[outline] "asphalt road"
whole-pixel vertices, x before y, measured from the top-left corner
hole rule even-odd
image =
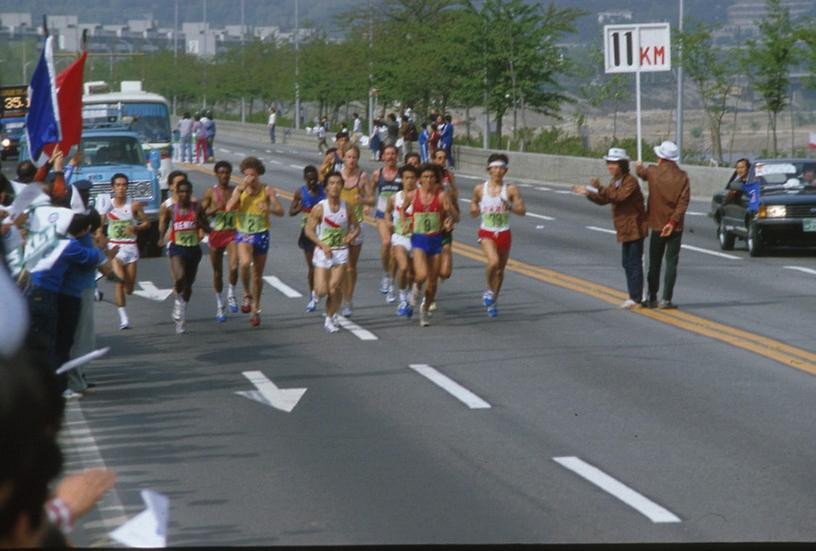
[[[741,249],[720,257],[710,218],[689,215],[683,250],[675,298],[681,311],[668,315],[620,311],[613,303],[626,285],[614,236],[594,228],[611,230],[610,212],[543,178],[522,188],[530,213],[545,217],[513,218],[513,258],[523,262],[506,276],[498,319],[489,319],[480,305],[484,265],[467,254],[475,242],[475,222],[465,218],[454,235],[461,242],[452,279],[441,286],[438,310],[429,329],[397,317],[377,289],[380,276],[376,230],[366,227],[353,322],[377,338],[365,341],[350,330],[326,336],[319,313],[304,313],[305,297],[289,297],[269,284],[264,288],[262,326],[252,329],[246,315],[235,314],[224,324],[215,323],[210,266],[204,257],[188,313],[188,333],[176,336],[170,316],[172,297],[160,302],[133,296],[128,304],[133,330],[119,332],[111,285],[101,284],[107,299],[96,307],[99,346],[112,346],[110,355],[87,369],[99,388],[71,407],[64,436],[69,470],[101,462],[120,473],[117,489],[74,535],[78,545],[104,544],[107,530],[143,509],[139,490],[151,488],[170,497],[170,545],[261,545],[442,543],[800,541],[816,540],[813,456],[816,355],[812,335],[816,262],[812,253],[788,251],[753,260]],[[218,136],[216,156],[236,162],[251,153],[267,162],[266,182],[290,191],[299,184],[303,164],[318,162],[313,153]],[[297,218],[274,219],[267,274],[306,295],[304,259],[296,246]],[[258,371],[280,389],[307,389],[289,413],[235,393],[257,389],[245,374]],[[141,260],[138,279],[170,289],[167,259]],[[214,181],[211,175],[190,171],[197,197]],[[477,180],[460,175],[461,196],[466,199]],[[690,212],[706,213],[708,204],[695,202]]]

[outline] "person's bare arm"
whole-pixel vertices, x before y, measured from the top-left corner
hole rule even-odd
[[[384,218],[385,222],[391,233],[394,233],[393,213],[395,206],[395,201],[396,195],[392,195],[388,197],[386,207],[384,214]]]
[[[168,222],[169,210],[163,202],[160,207],[159,222],[159,238],[157,243],[159,247],[164,246],[164,240],[168,227]]]
[[[58,485],[55,492],[55,497],[61,500],[67,506],[73,522],[87,514],[93,507],[116,483],[116,475],[112,470],[97,468],[85,470],[79,473],[66,476]]]
[[[508,186],[508,199],[510,199],[510,207],[512,212],[517,215],[522,216],[526,216],[526,206],[519,190],[516,185],[512,184]]]
[[[302,201],[301,192],[300,188],[295,190],[292,201],[290,204],[289,212],[289,216],[294,216],[298,214],[302,211]]]
[[[471,217],[475,218],[479,217],[480,213],[481,193],[482,185],[478,185],[474,187],[474,188],[470,205],[470,213]]]
[[[213,198],[213,193],[212,188],[208,188],[205,192],[200,204],[201,209],[206,215],[211,216],[218,210],[218,206]]]
[[[372,175],[370,180],[365,172],[361,172],[360,183],[360,188],[363,193],[361,197],[363,204],[370,207],[376,205],[376,194],[375,183],[378,181],[380,169],[377,169]]]
[[[304,229],[304,233],[316,246],[321,248],[328,258],[331,256],[331,248],[320,240],[316,233],[316,229],[323,215],[323,209],[322,205],[318,204],[312,210],[309,215],[306,225]]]
[[[347,209],[348,213],[348,219],[349,231],[344,239],[344,243],[347,245],[351,244],[358,236],[360,232],[360,221],[358,221],[352,209]]]
[[[280,217],[284,216],[285,212],[283,207],[279,200],[275,191],[271,186],[266,186],[266,192],[269,203],[271,207],[270,212],[275,216]]]
[[[144,211],[143,205],[139,202],[133,202],[132,205],[134,217],[139,221],[138,225],[130,227],[129,230],[132,236],[138,232],[145,231],[150,228],[150,222],[146,215]]]

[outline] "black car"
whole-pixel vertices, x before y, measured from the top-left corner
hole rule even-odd
[[[6,119],[0,121],[0,157],[4,160],[11,156],[19,156],[19,149],[20,139],[24,131],[24,119]]]
[[[746,185],[733,178],[724,189],[713,196],[709,215],[717,223],[717,235],[721,248],[725,250],[733,249],[736,238],[746,240],[749,254],[753,256],[759,256],[772,246],[788,246],[801,247],[816,246],[816,160],[798,159],[757,160],[749,171]]]

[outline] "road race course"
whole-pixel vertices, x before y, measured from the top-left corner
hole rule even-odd
[[[376,229],[367,225],[352,323],[336,335],[324,334],[320,313],[306,314],[305,263],[297,246],[298,218],[272,218],[271,245],[263,301],[262,326],[253,329],[243,313],[217,325],[208,258],[202,260],[188,314],[187,334],[176,336],[170,316],[172,299],[129,298],[130,331],[119,332],[110,283],[100,284],[106,300],[96,308],[98,346],[112,346],[110,355],[87,369],[98,389],[70,407],[64,439],[69,470],[103,463],[119,473],[118,487],[74,534],[78,545],[105,545],[107,530],[143,509],[139,490],[150,488],[170,496],[169,545],[252,545],[585,542],[814,541],[812,453],[816,422],[811,399],[816,391],[814,329],[816,258],[812,253],[791,251],[750,259],[742,242],[725,255],[717,244],[707,202],[693,201],[687,217],[675,296],[679,311],[621,311],[625,281],[608,207],[598,207],[541,174],[541,183],[522,183],[529,216],[512,218],[513,248],[496,319],[487,318],[481,305],[483,266],[475,238],[477,222],[467,217],[455,228],[454,277],[441,285],[430,329],[397,317],[377,289],[381,274]],[[237,164],[244,155],[260,156],[268,168],[263,180],[279,188],[285,209],[307,163],[318,164],[316,152],[218,134],[215,157]],[[306,389],[289,413],[236,393],[275,389]],[[170,290],[167,258],[142,259],[137,280]],[[209,165],[189,168],[197,198],[214,179]],[[468,201],[477,177],[458,174],[460,197]],[[291,407],[301,392],[286,393]]]

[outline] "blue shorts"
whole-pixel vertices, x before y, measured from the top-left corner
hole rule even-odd
[[[384,211],[378,210],[376,210],[375,213],[375,219],[384,219]]]
[[[441,253],[442,249],[443,234],[430,235],[420,234],[412,234],[411,241],[412,249],[418,249],[424,251],[427,257],[433,256]]]
[[[168,256],[171,257],[180,256],[185,262],[189,262],[197,264],[202,258],[202,253],[200,245],[191,246],[181,246],[171,242],[168,246]]]
[[[236,234],[235,242],[239,244],[244,243],[252,246],[253,252],[253,256],[259,256],[267,254],[269,247],[269,234],[268,230],[263,232],[249,234],[238,232]]]

